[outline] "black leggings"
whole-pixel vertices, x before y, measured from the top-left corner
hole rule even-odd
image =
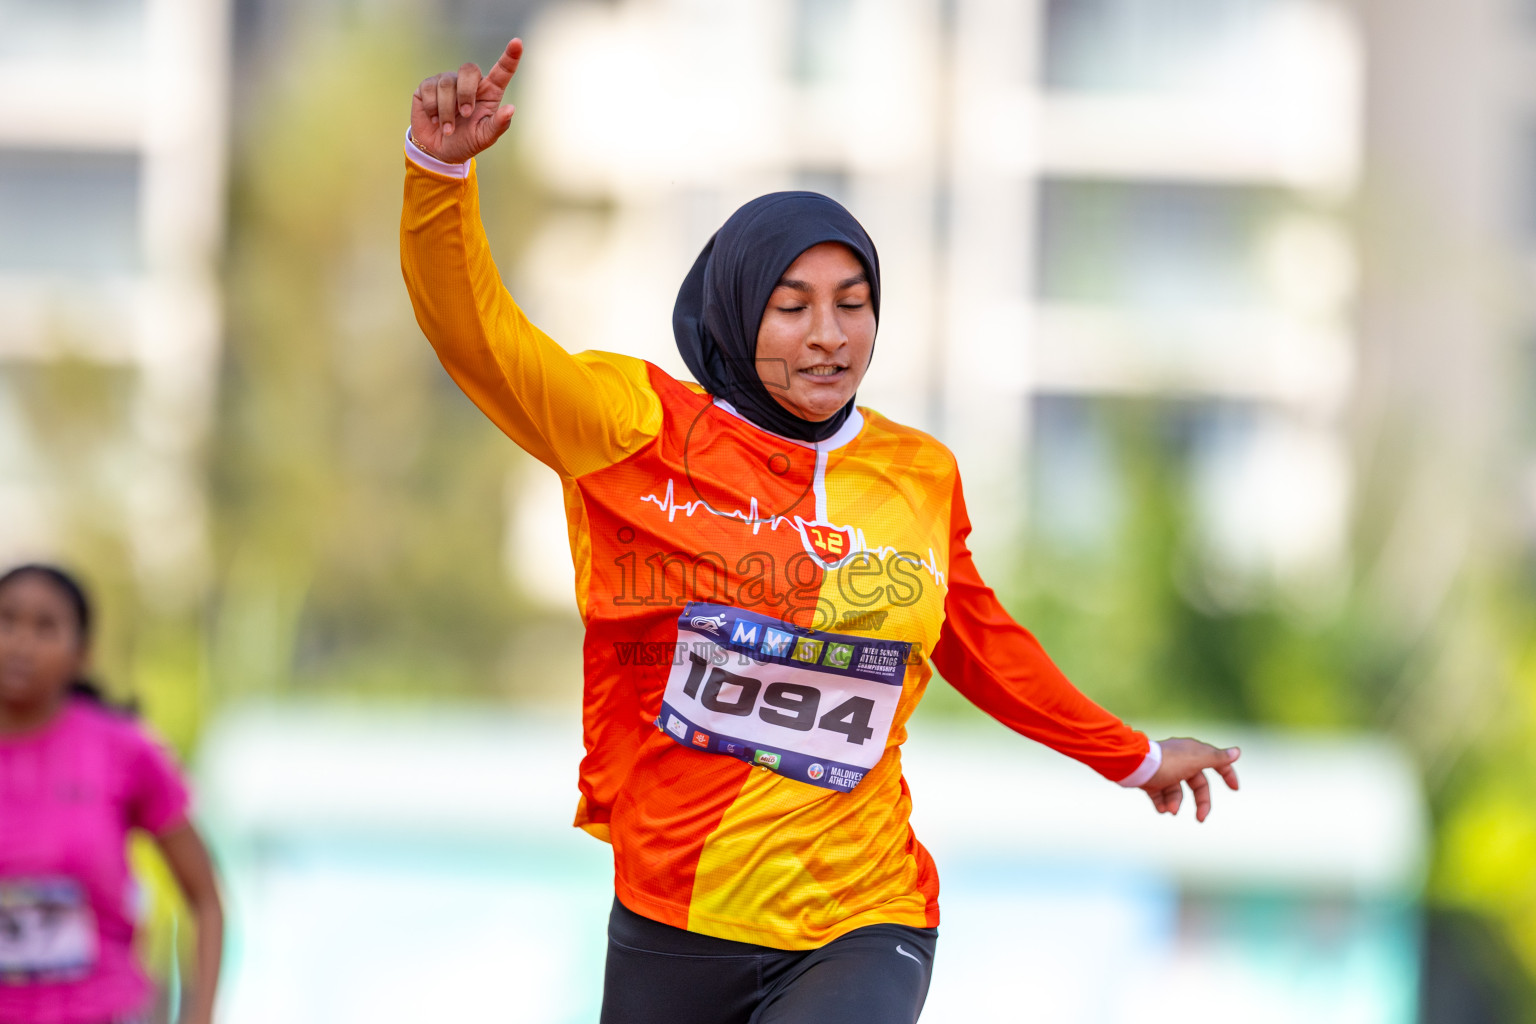
[[[627,909],[616,898],[611,913],[601,1024],[915,1024],[920,1014],[930,982],[937,930],[889,924],[861,927],[817,949],[789,951],[697,934],[650,920]]]

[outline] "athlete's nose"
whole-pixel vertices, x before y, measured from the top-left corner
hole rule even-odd
[[[831,353],[846,344],[846,336],[836,314],[835,305],[828,303],[814,303],[812,307],[812,318],[806,341],[808,347]]]

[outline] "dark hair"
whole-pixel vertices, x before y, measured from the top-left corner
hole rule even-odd
[[[0,576],[0,590],[21,579],[32,577],[44,579],[55,587],[66,599],[74,613],[79,637],[79,647],[87,650],[91,645],[93,625],[92,604],[82,584],[72,575],[59,567],[38,563],[30,563],[14,567]],[[136,701],[120,704],[109,701],[100,686],[91,680],[82,676],[71,681],[69,689],[72,695],[131,714],[137,712]]]

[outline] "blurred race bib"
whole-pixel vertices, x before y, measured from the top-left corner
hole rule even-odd
[[[84,889],[76,880],[65,878],[0,879],[0,984],[29,984],[41,981],[66,980],[86,975],[94,965],[97,953],[96,923]]]

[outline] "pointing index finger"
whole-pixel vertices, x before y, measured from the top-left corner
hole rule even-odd
[[[516,71],[523,52],[523,44],[520,38],[513,38],[485,77],[485,81],[500,91],[505,90]]]

